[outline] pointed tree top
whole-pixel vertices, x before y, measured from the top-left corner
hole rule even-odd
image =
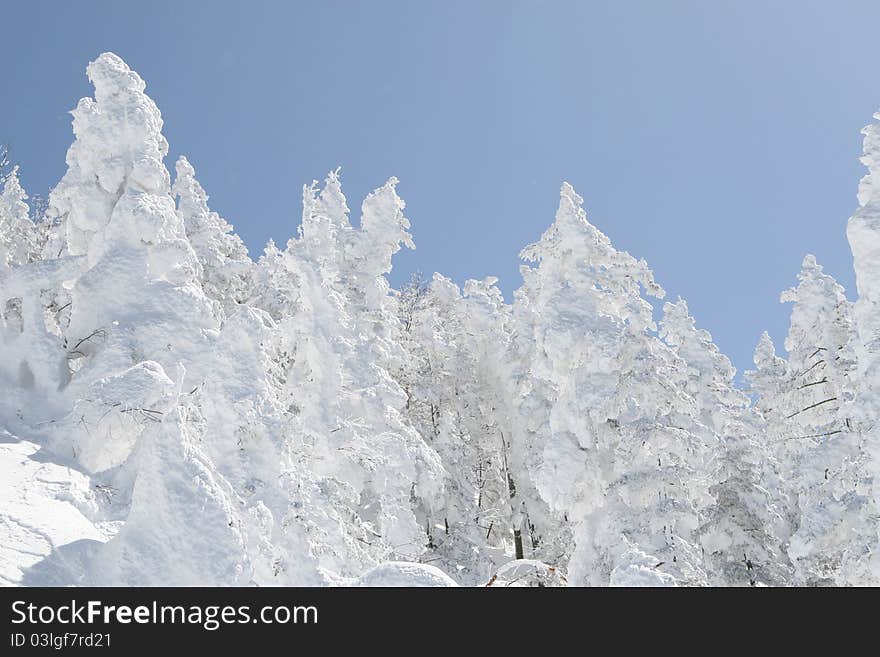
[[[755,349],[753,357],[753,361],[756,367],[763,369],[768,365],[777,360],[775,347],[772,339],[766,329],[761,335]]]
[[[714,342],[711,333],[704,329],[697,328],[695,320],[690,314],[686,301],[679,296],[675,302],[666,302],[663,307],[663,316],[660,322],[660,335],[667,344],[674,348],[690,367],[704,376],[717,377],[728,382],[733,380],[736,370],[727,356],[723,354]]]
[[[818,270],[818,272],[822,272],[822,267],[818,264],[816,259],[813,254],[806,254],[802,262],[802,271],[814,270]]]
[[[29,209],[25,201],[28,197],[20,182],[18,174],[19,166],[13,167],[5,181],[0,197],[0,210],[12,217],[19,218],[28,216]]]
[[[185,155],[181,154],[178,158],[175,164],[175,168],[177,179],[188,178],[195,178],[195,172],[194,168]]]
[[[396,186],[399,182],[396,177],[391,177],[384,185],[371,192],[362,203],[361,214],[361,229],[365,235],[364,245],[373,249],[373,257],[381,260],[380,267],[381,273],[391,272],[391,258],[404,245],[412,250],[416,248],[409,231],[411,224],[404,214],[405,202],[397,195]],[[370,258],[370,253],[364,255]]]
[[[663,316],[660,322],[660,334],[669,344],[674,346],[679,343],[683,334],[690,331],[696,331],[695,320],[691,317],[687,303],[684,299],[679,296],[675,302],[666,302],[663,306]]]
[[[863,154],[860,161],[868,168],[868,172],[860,182],[858,196],[860,205],[865,206],[872,202],[880,202],[880,124],[872,123],[861,130],[864,136],[863,145]],[[880,110],[873,115],[874,120],[880,121]]]
[[[172,194],[180,199],[179,204],[180,209],[186,214],[192,214],[207,215],[210,211],[207,204],[208,196],[196,178],[194,168],[185,156],[181,154],[175,165],[176,176],[172,189]]]
[[[847,236],[854,259],[857,286],[860,297],[860,305],[869,304],[880,304],[880,244],[880,124],[874,123],[861,130],[864,136],[862,163],[868,168],[868,172],[859,182],[858,199],[860,206],[849,220],[847,227]],[[874,114],[874,118],[880,121],[880,112]]]
[[[30,219],[28,206],[25,201],[28,197],[20,184],[18,176],[18,167],[14,167],[9,174],[0,190],[0,269],[10,266],[22,264],[27,262],[36,255],[35,227]]]
[[[768,332],[764,331],[761,335],[754,352],[753,359],[755,370],[748,370],[743,374],[752,393],[760,395],[770,394],[777,389],[786,376],[788,369],[787,361],[777,355],[773,341]]]
[[[649,295],[659,298],[665,297],[665,291],[656,282],[650,269],[644,260],[638,260],[625,251],[617,250],[606,235],[589,222],[582,206],[583,200],[568,182],[562,184],[559,204],[553,224],[544,232],[539,241],[525,247],[519,255],[523,260],[540,263],[540,269],[555,279],[567,280],[575,276],[585,276],[599,286],[633,299],[640,296],[639,285]]]
[[[808,302],[815,303],[818,297],[824,297],[835,305],[845,299],[844,288],[830,275],[825,273],[822,266],[818,263],[814,255],[807,253],[802,262],[802,266],[798,276],[798,285],[782,292],[780,298],[780,302]]]
[[[146,86],[144,81],[136,72],[132,71],[124,61],[116,54],[109,52],[104,52],[87,66],[87,74],[89,79],[95,87],[95,99],[100,102],[117,93],[124,91],[131,91],[137,93],[143,93]]]
[[[603,250],[613,250],[609,239],[588,221],[586,213],[583,208],[583,199],[568,182],[563,182],[560,191],[560,200],[553,224],[546,230],[539,241],[524,248],[520,254],[521,259],[532,262],[540,262],[552,254],[559,247],[566,246],[570,249],[582,245],[594,253]]]
[[[348,224],[348,217],[350,211],[347,205],[346,199],[342,191],[340,176],[341,166],[336,169],[328,173],[325,179],[324,186],[317,198],[319,211],[335,223],[344,224]]]
[[[798,285],[782,292],[780,302],[793,302],[789,330],[784,343],[790,362],[796,366],[806,366],[818,348],[838,350],[848,344],[851,325],[850,304],[846,298],[844,288],[831,276],[825,273],[813,255],[807,255],[798,276]]]
[[[313,180],[311,184],[303,186],[303,211],[301,229],[301,233],[304,239],[321,241],[335,239],[338,232],[350,228],[349,215],[350,211],[347,205],[346,199],[342,191],[339,174],[340,168],[327,173],[323,188],[319,189],[319,184],[317,180]]]
[[[584,199],[580,196],[569,182],[563,181],[560,190],[560,197],[570,202],[575,206],[580,207],[583,205]]]
[[[170,176],[162,160],[168,153],[168,144],[161,132],[163,124],[160,111],[151,98],[144,93],[145,83],[115,54],[104,53],[88,65],[87,73],[95,89],[94,97],[82,98],[72,112],[75,140],[67,152],[67,172],[50,195],[50,205],[55,216],[67,216],[65,227],[68,252],[72,255],[88,255],[93,263],[112,240],[119,239],[133,244],[152,243],[162,235],[178,233],[170,191]],[[144,193],[154,195],[149,204],[136,196]],[[126,218],[111,225],[111,214]],[[128,209],[124,212],[115,210],[121,204]]]

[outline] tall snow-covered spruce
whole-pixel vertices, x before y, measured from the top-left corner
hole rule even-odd
[[[859,439],[859,447],[864,463],[860,473],[859,492],[869,497],[875,509],[880,508],[880,397],[877,393],[880,388],[880,124],[876,122],[864,128],[864,153],[861,161],[869,170],[860,182],[858,192],[859,208],[848,222],[847,235],[853,256],[858,294],[853,310],[856,331],[855,356],[858,363],[853,414]],[[870,584],[880,582],[880,525],[874,512],[870,528],[870,551],[862,557],[862,562],[867,560]],[[880,122],[880,112],[876,112],[873,119]]]
[[[83,257],[82,270],[70,286],[69,314],[61,328],[69,369],[65,385],[73,405],[70,417],[61,426],[77,459],[93,472],[120,464],[128,455],[154,408],[131,406],[122,387],[131,379],[124,374],[141,363],[150,362],[164,375],[182,361],[194,376],[206,373],[195,366],[210,349],[209,331],[216,329],[217,321],[199,283],[200,267],[175,208],[170,189],[170,177],[162,161],[168,149],[158,108],[144,92],[145,82],[116,55],[104,54],[88,66],[88,75],[95,88],[95,98],[83,98],[73,112],[76,140],[67,153],[68,171],[50,195],[51,210],[61,218],[67,255]],[[119,378],[120,386],[107,385],[109,378]]]
[[[792,303],[791,322],[785,345],[788,354],[787,371],[770,396],[777,411],[769,417],[768,435],[782,466],[792,500],[795,530],[787,550],[795,568],[795,583],[805,585],[843,585],[869,582],[865,568],[874,542],[871,529],[874,506],[866,492],[863,468],[866,464],[858,423],[852,415],[856,372],[855,347],[856,338],[852,320],[852,304],[847,299],[841,286],[823,270],[811,254],[804,259],[797,286],[782,293],[781,301]]]
[[[517,291],[514,311],[519,347],[526,360],[520,380],[520,413],[525,417],[516,439],[535,489],[552,511],[556,524],[561,524],[574,534],[574,550],[563,544],[563,552],[573,584],[606,585],[621,578],[631,582],[629,571],[669,542],[664,532],[675,532],[669,523],[644,525],[640,515],[661,517],[656,506],[663,503],[662,483],[649,481],[662,475],[651,467],[653,449],[663,450],[662,408],[666,391],[662,381],[662,345],[648,333],[654,328],[651,305],[642,297],[642,288],[657,298],[665,294],[644,262],[614,248],[607,237],[587,221],[581,199],[569,184],[563,185],[555,221],[538,242],[523,249],[522,257],[538,266],[521,268],[525,285]],[[647,580],[656,584],[672,582],[675,576],[657,571]],[[651,438],[652,448],[640,450]]]
[[[0,528],[13,527],[0,555],[0,580],[11,583],[138,585],[343,585],[634,586],[865,585],[879,582],[880,432],[880,124],[865,128],[865,175],[848,229],[859,287],[856,302],[808,254],[794,287],[781,295],[792,309],[782,355],[765,332],[743,389],[735,383],[735,369],[681,299],[664,304],[657,324],[652,300],[666,296],[646,262],[620,250],[589,220],[573,187],[563,184],[555,219],[538,241],[522,250],[522,285],[508,303],[494,277],[457,283],[439,273],[393,290],[389,280],[396,252],[415,246],[393,176],[366,197],[354,226],[338,170],[303,188],[300,230],[281,247],[270,242],[255,263],[230,224],[212,209],[187,157],[178,157],[172,186],[161,116],[140,77],[115,55],[105,52],[86,69],[95,91],[72,111],[75,139],[46,211],[30,209],[15,166],[0,162],[0,458],[11,454],[23,473],[52,462],[55,481],[35,480],[19,503],[0,507]],[[32,489],[66,514],[31,509]],[[59,529],[59,516],[77,518]]]
[[[3,183],[0,193],[0,267],[7,268],[32,262],[38,258],[38,243],[37,228],[30,219],[30,209],[26,202],[27,196],[19,181],[18,168],[14,167]]]

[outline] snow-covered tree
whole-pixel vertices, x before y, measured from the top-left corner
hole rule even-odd
[[[428,286],[417,280],[402,290],[399,301],[407,359],[406,365],[398,374],[407,395],[406,415],[441,457],[447,471],[446,492],[429,527],[431,558],[454,573],[466,584],[485,583],[497,574],[497,568],[512,558],[523,559],[527,550],[531,557],[538,543],[531,544],[527,514],[523,506],[524,490],[529,484],[527,472],[516,472],[510,443],[516,418],[511,402],[514,392],[507,366],[511,360],[510,309],[505,303],[493,277],[465,282],[464,295],[450,279],[436,273]]]
[[[365,297],[359,305],[351,304],[347,292],[353,252],[362,231],[375,220],[371,217],[359,231],[348,223],[348,212],[337,174],[331,173],[320,193],[314,185],[305,187],[301,237],[291,240],[283,252],[267,252],[259,265],[278,274],[270,283],[276,290],[273,295],[280,318],[272,349],[282,405],[291,423],[289,439],[305,470],[310,473],[332,519],[316,532],[312,548],[324,568],[345,575],[355,575],[382,559],[419,557],[428,543],[425,526],[430,508],[444,482],[440,460],[402,416],[407,397],[383,366],[383,356],[391,347],[374,325],[381,319],[385,300],[381,294]],[[361,262],[360,289],[373,285],[387,294],[387,283],[380,280],[388,264],[374,265],[371,284]],[[373,198],[393,189],[386,186],[374,193]]]
[[[782,293],[780,301],[792,303],[790,328],[785,341],[788,360],[775,359],[770,347],[758,345],[767,355],[756,352],[757,371],[749,373],[753,393],[758,394],[757,407],[765,413],[770,426],[771,440],[785,445],[779,448],[786,474],[802,470],[798,460],[807,439],[831,437],[847,431],[847,422],[840,409],[852,398],[850,376],[855,367],[851,307],[842,287],[818,265],[814,257],[809,255],[804,258],[798,286]]]
[[[182,164],[178,190],[182,211],[175,209],[168,174],[161,161],[167,151],[158,110],[144,92],[144,84],[117,56],[104,54],[88,67],[96,90],[95,99],[83,99],[73,114],[77,139],[68,154],[69,171],[53,192],[52,205],[65,233],[63,263],[73,263],[69,323],[61,326],[70,366],[63,387],[73,409],[58,424],[62,447],[72,441],[75,455],[88,468],[129,507],[125,528],[98,557],[105,565],[94,575],[98,582],[154,583],[164,581],[212,583],[315,584],[324,581],[305,535],[317,523],[294,522],[295,514],[323,519],[321,507],[299,497],[310,476],[301,470],[287,441],[269,346],[278,327],[266,313],[249,307],[231,316],[215,312],[219,306],[204,294],[201,264],[186,235],[187,218],[198,241],[225,240],[224,224],[208,212],[190,169]],[[219,274],[206,283],[230,307],[239,301],[219,284]],[[233,248],[223,254],[234,260],[242,254]]]
[[[578,545],[569,568],[571,582],[600,585],[628,582],[630,571],[645,559],[653,559],[651,565],[658,584],[664,581],[681,585],[700,585],[706,582],[697,536],[701,510],[706,504],[706,482],[702,476],[709,438],[693,418],[694,401],[682,393],[686,386],[685,368],[668,347],[648,335],[644,340],[630,342],[622,352],[619,362],[621,376],[617,391],[618,415],[606,422],[604,455],[608,462],[603,504],[583,522],[577,537]]]
[[[11,175],[13,166],[9,157],[9,149],[7,144],[0,144],[0,185],[5,184],[7,178]]]
[[[782,546],[790,526],[788,519],[788,501],[780,484],[778,468],[763,437],[764,426],[751,409],[748,398],[734,386],[735,370],[728,358],[722,354],[707,331],[697,328],[685,302],[680,300],[674,304],[666,304],[661,334],[685,363],[687,375],[682,388],[693,401],[696,423],[692,429],[701,434],[704,453],[698,462],[704,464],[687,477],[686,485],[694,491],[700,513],[700,524],[697,533],[709,584],[727,586],[788,583],[789,566]]]
[[[847,391],[847,381],[854,366],[852,347],[853,331],[851,313],[851,304],[846,298],[844,290],[832,276],[824,273],[814,256],[808,254],[803,260],[798,286],[782,293],[780,301],[793,303],[789,332],[784,343],[790,364],[797,372],[811,368],[815,381],[826,380],[836,390]],[[837,407],[847,400],[840,399]]]
[[[18,167],[11,167],[0,190],[0,376],[6,391],[0,404],[12,409],[16,417],[24,422],[45,420],[55,409],[58,388],[67,383],[66,366],[59,322],[60,305],[56,299],[66,297],[64,285],[78,270],[75,259],[42,261],[42,245],[46,223],[36,224],[31,219],[26,194],[19,181]]]
[[[279,321],[284,317],[296,313],[298,309],[297,301],[298,295],[298,277],[285,264],[284,252],[278,248],[274,241],[270,239],[256,264],[253,272],[254,282],[252,296],[248,301],[249,305],[266,311],[275,321]]]
[[[118,464],[130,450],[144,425],[137,417],[126,416],[116,407],[96,408],[97,388],[106,377],[116,376],[143,361],[152,361],[168,372],[181,361],[196,382],[210,372],[200,366],[210,349],[209,332],[217,326],[212,309],[199,284],[200,267],[173,204],[169,175],[162,162],[169,148],[161,132],[162,121],[158,108],[144,92],[144,81],[116,56],[106,52],[88,66],[88,75],[95,88],[95,98],[83,98],[73,112],[76,138],[67,155],[68,171],[52,193],[50,201],[54,214],[63,219],[67,254],[84,257],[83,270],[70,290],[69,321],[62,329],[70,371],[68,393],[75,404],[68,421],[61,426],[82,464],[95,471]]]
[[[523,249],[522,258],[539,264],[521,269],[525,285],[517,291],[514,312],[518,345],[528,365],[520,380],[520,414],[524,419],[516,438],[538,493],[561,521],[573,527],[576,545],[569,572],[577,583],[605,583],[625,550],[611,547],[600,534],[607,529],[592,523],[607,501],[608,485],[621,479],[613,455],[622,440],[641,442],[636,425],[644,420],[649,422],[650,410],[643,416],[626,392],[627,376],[641,376],[650,371],[638,362],[650,349],[647,331],[653,327],[651,306],[642,296],[642,289],[656,297],[664,296],[645,263],[613,247],[607,237],[586,220],[581,199],[567,183],[562,188],[555,221],[538,242]],[[607,528],[609,535],[626,535],[615,528]]]
[[[778,440],[785,418],[786,408],[782,396],[788,381],[789,374],[788,363],[784,358],[778,356],[772,338],[765,330],[760,337],[753,355],[754,370],[746,371],[744,375],[749,391],[755,398],[755,406],[767,423],[769,440]]]
[[[184,226],[187,239],[194,250],[201,267],[201,283],[206,296],[220,304],[224,316],[231,314],[252,295],[253,281],[252,282],[254,264],[240,238],[232,232],[233,227],[207,206],[208,196],[195,177],[194,168],[184,156],[180,156],[176,164],[176,177],[171,192],[177,199],[177,212]]]
[[[854,347],[857,366],[854,390],[855,398],[850,417],[858,436],[858,447],[860,464],[857,489],[859,494],[867,496],[875,509],[880,508],[880,399],[876,393],[880,386],[880,266],[877,261],[880,254],[880,124],[876,122],[864,128],[864,152],[861,161],[869,170],[860,182],[858,193],[859,207],[848,222],[847,236],[854,259],[858,297],[853,308],[853,318],[857,336]],[[859,555],[865,572],[863,583],[877,583],[880,579],[880,554],[877,522],[875,513],[871,528],[870,553]],[[880,112],[873,115],[880,122]]]
[[[28,197],[20,183],[18,175],[18,167],[14,167],[3,183],[0,193],[0,270],[34,261],[39,257],[37,228],[30,218],[30,209],[26,202]]]
[[[788,354],[787,372],[777,382],[774,396],[776,411],[770,419],[769,438],[776,448],[794,505],[795,532],[790,541],[789,554],[795,567],[796,583],[804,585],[857,583],[864,580],[860,570],[874,540],[868,536],[873,505],[865,498],[861,471],[864,459],[859,446],[860,438],[854,421],[848,417],[853,395],[851,378],[855,371],[854,341],[850,302],[846,299],[843,288],[819,266],[811,254],[804,259],[797,286],[782,293],[781,301],[793,303],[790,327],[785,343]]]

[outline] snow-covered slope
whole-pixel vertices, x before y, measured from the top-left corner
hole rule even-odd
[[[71,466],[44,460],[43,450],[35,443],[19,440],[4,431],[0,433],[0,555],[0,585],[48,585],[53,583],[50,573],[30,572],[32,567],[42,562],[53,553],[60,554],[62,550],[69,551],[79,541],[83,546],[106,542],[118,528],[114,522],[94,522],[99,504],[88,476]]]

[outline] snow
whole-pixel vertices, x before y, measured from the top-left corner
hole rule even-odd
[[[401,562],[389,562],[378,565],[346,584],[359,587],[457,587],[456,582],[441,570],[428,564],[424,564]]]
[[[108,526],[96,524],[87,517],[97,511],[97,502],[88,476],[72,467],[42,460],[41,448],[35,443],[17,440],[7,432],[0,432],[0,533],[4,537],[0,544],[0,584],[5,586],[26,584],[31,585],[45,585],[38,576],[29,576],[28,571],[54,552],[79,541],[106,542],[112,529]]]
[[[666,587],[675,586],[675,578],[658,569],[663,565],[637,548],[631,547],[624,565],[616,568],[612,571],[609,584],[613,587]]]
[[[498,569],[486,583],[485,587],[503,588],[512,587],[516,588],[531,587],[566,586],[566,579],[557,568],[537,560],[531,559],[521,559],[508,562]]]
[[[178,411],[174,412],[150,431],[137,457],[139,473],[134,485],[130,511],[123,527],[98,553],[92,579],[96,584],[140,586],[158,585],[172,580],[180,585],[245,585],[252,581],[244,537],[238,524],[233,496],[224,481],[215,475],[209,461],[186,431]]]

